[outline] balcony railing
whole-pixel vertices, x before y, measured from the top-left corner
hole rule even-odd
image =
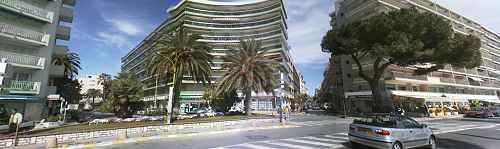
[[[43,69],[44,67],[45,62],[45,58],[34,56],[21,54],[8,52],[2,51],[0,51],[0,59],[6,59],[7,61],[5,62],[10,63],[11,63],[15,65],[22,66],[30,67],[34,68]]]
[[[11,36],[17,39],[23,40],[26,41],[30,41],[35,43],[41,45],[47,46],[49,42],[49,37],[50,35],[43,33],[31,30],[18,27],[8,24],[1,22],[0,23],[0,36],[5,36],[9,37]]]
[[[15,11],[21,13],[25,15],[46,21],[50,23],[52,23],[54,13],[53,15],[53,13],[25,2],[21,0],[0,0],[0,7],[2,7],[6,9],[10,9],[11,11]]]
[[[8,89],[10,93],[27,94],[38,94],[39,92],[41,83],[40,82],[22,81],[10,81],[10,84]]]

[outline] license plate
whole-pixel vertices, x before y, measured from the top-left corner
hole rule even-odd
[[[373,134],[372,130],[368,128],[358,128],[358,132],[363,133],[369,136],[372,136]]]

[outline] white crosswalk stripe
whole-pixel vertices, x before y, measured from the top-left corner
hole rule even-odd
[[[333,120],[326,120],[324,121],[314,121],[298,122],[290,122],[290,124],[301,126],[315,126],[328,125],[335,124],[339,123]]]
[[[240,146],[248,148],[257,149],[277,149],[275,148],[270,147],[259,145],[253,144],[249,144],[248,143],[239,145]]]
[[[289,139],[284,139],[285,141],[289,141],[294,142],[313,145],[327,146],[325,147],[332,146],[335,144],[325,143],[324,143],[316,141],[310,141],[297,138],[299,139],[295,139],[291,138]]]
[[[278,145],[276,146],[282,146],[287,148],[298,149],[316,149],[313,147],[311,147],[299,145],[286,143],[280,142],[270,142],[266,144]]]
[[[253,142],[234,145],[215,148],[212,149],[223,149],[236,148],[267,149],[283,149],[287,148],[296,149],[306,149],[329,148],[338,148],[343,147],[343,143],[349,141],[345,133],[336,133],[338,134],[326,135],[309,136],[303,137],[291,138],[275,140]]]

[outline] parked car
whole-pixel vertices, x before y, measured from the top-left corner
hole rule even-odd
[[[493,115],[496,117],[500,117],[500,107],[492,107],[488,109],[493,113]]]
[[[484,108],[477,108],[479,109],[474,109],[465,113],[465,117],[469,117],[484,118],[494,117],[495,116],[493,110],[491,110]]]
[[[375,114],[371,115],[368,115],[358,119],[355,119],[352,124],[349,125],[349,140],[354,148],[360,148],[362,145],[382,149],[402,149],[418,147],[427,147],[433,149],[435,149],[437,141],[431,129],[427,125],[419,123],[408,117],[399,115],[383,114]]]

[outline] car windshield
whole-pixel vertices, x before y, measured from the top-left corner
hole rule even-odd
[[[353,124],[359,124],[372,126],[383,127],[392,128],[396,127],[396,117],[388,115],[376,115],[372,116],[367,116],[359,118],[354,119]]]

